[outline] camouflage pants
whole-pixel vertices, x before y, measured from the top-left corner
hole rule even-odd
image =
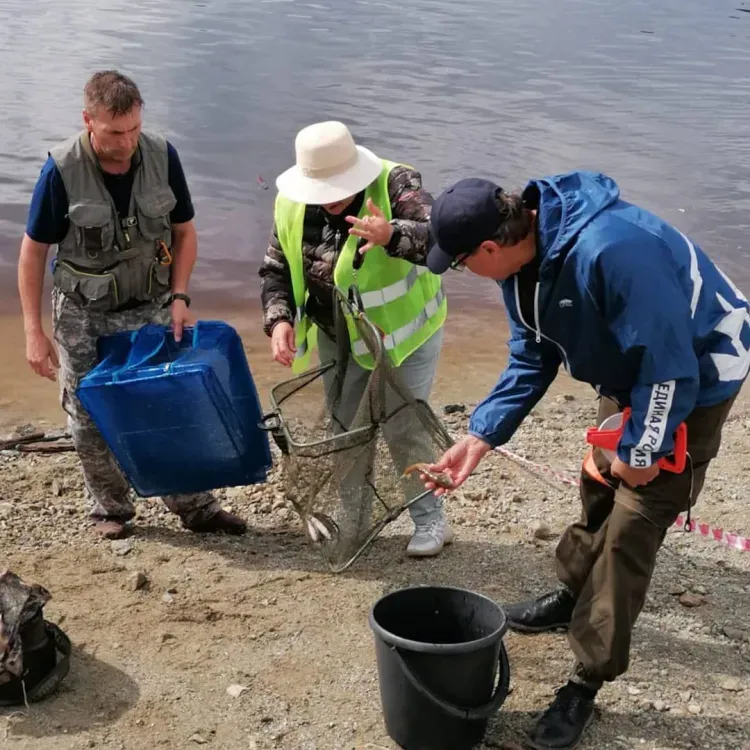
[[[135,330],[146,324],[170,324],[170,310],[162,308],[162,299],[132,310],[110,313],[87,311],[55,289],[52,296],[53,308],[53,335],[59,351],[60,367],[59,376],[62,406],[68,416],[68,425],[82,468],[87,493],[92,504],[91,518],[129,520],[135,515],[130,486],[97,428],[75,394],[80,381],[97,363],[97,339],[101,336],[127,330]],[[191,494],[167,496],[162,498],[166,506],[187,524],[212,516],[219,508],[219,504],[210,493]]]

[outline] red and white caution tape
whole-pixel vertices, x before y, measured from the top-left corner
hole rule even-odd
[[[688,530],[701,536],[715,541],[740,551],[750,552],[750,538],[745,538],[735,533],[722,530],[724,529],[714,528],[705,523],[691,520],[691,528]],[[684,528],[686,523],[686,517],[680,514],[674,524],[679,528]]]
[[[750,552],[750,538],[746,538],[738,534],[714,527],[691,518],[690,529],[685,529],[687,521],[686,514],[680,514],[675,522],[676,526],[686,531],[717,542],[740,551]],[[522,457],[504,448],[500,447],[494,450],[500,454],[526,468],[550,477],[562,484],[577,487],[581,484],[578,480],[556,471],[551,468]]]
[[[579,481],[561,473],[555,471],[548,467],[529,460],[518,455],[502,447],[494,449],[499,453],[529,469],[533,469],[551,477],[561,483],[575,487],[579,487]]]

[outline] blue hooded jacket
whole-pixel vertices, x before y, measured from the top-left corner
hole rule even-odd
[[[537,207],[538,278],[534,299],[534,319],[525,319],[521,310],[518,273],[501,284],[512,333],[508,366],[491,392],[472,414],[469,431],[495,447],[507,442],[553,381],[561,364],[574,379],[592,384],[599,393],[633,409],[618,449],[619,458],[632,466],[643,469],[674,450],[674,432],[695,407],[715,405],[737,393],[750,370],[750,307],[746,298],[700,248],[678,230],[647,211],[620,199],[618,185],[604,174],[574,172],[529,182],[523,197]]]

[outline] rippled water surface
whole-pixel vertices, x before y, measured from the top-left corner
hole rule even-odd
[[[320,0],[205,0],[112,0],[98,8],[87,0],[5,0],[0,6],[0,275],[5,300],[14,299],[15,259],[31,191],[49,146],[79,128],[82,84],[95,69],[115,66],[135,77],[145,98],[147,124],[165,131],[181,153],[196,203],[201,255],[195,278],[201,289],[258,298],[257,266],[263,254],[271,219],[275,175],[293,162],[293,139],[299,128],[319,119],[340,118],[349,124],[358,140],[381,155],[417,165],[433,193],[458,177],[476,173],[515,186],[541,174],[577,168],[604,170],[617,179],[626,198],[646,205],[694,236],[747,290],[750,280],[748,232],[750,217],[750,0],[620,0],[411,0]],[[450,281],[457,293],[466,289],[467,278]]]

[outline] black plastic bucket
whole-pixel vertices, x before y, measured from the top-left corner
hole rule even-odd
[[[468,750],[477,746],[485,736],[488,720],[502,705],[508,693],[510,670],[503,639],[507,626],[506,616],[500,606],[486,597],[466,590],[448,587],[414,587],[396,591],[381,598],[371,609],[369,620],[375,639],[381,699],[386,729],[390,737],[404,750]]]

